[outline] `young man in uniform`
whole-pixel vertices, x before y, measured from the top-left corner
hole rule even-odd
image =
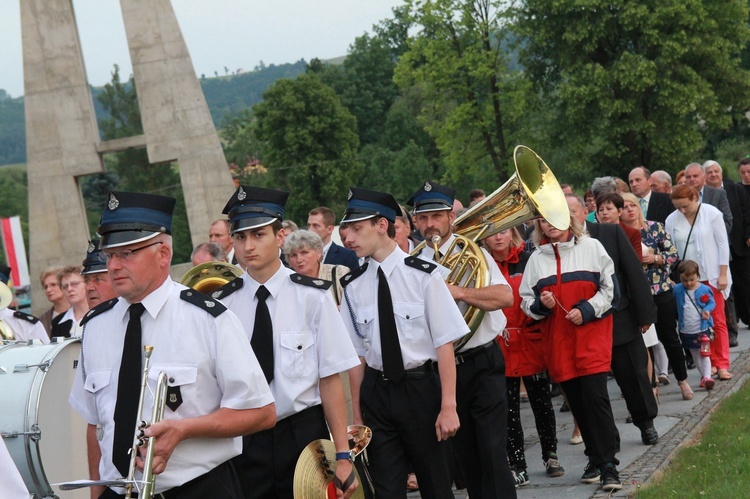
[[[239,316],[268,381],[276,402],[276,427],[244,438],[242,455],[233,460],[241,479],[244,498],[285,499],[293,496],[293,480],[296,463],[301,451],[315,439],[328,439],[330,430],[337,453],[336,486],[340,497],[349,498],[358,485],[349,458],[345,399],[340,374],[359,363],[330,292],[331,282],[299,275],[282,265],[278,255],[284,240],[282,221],[288,192],[241,185],[223,210],[230,218],[230,228],[237,258],[246,265],[245,273],[213,294]]]
[[[111,191],[98,230],[113,288],[119,297],[100,304],[85,316],[81,357],[69,402],[90,425],[101,425],[99,471],[102,480],[115,480],[129,475],[130,452],[134,438],[144,358],[144,345],[154,346],[150,361],[149,388],[155,391],[157,374],[163,371],[169,376],[164,419],[144,430],[147,437],[157,437],[152,470],[157,475],[155,493],[175,498],[234,498],[241,494],[236,474],[229,460],[241,452],[241,440],[237,437],[273,426],[275,410],[272,395],[239,320],[218,301],[173,282],[169,275],[172,254],[171,229],[175,199],[154,195]],[[152,396],[147,390],[144,400],[143,420],[151,420]],[[101,497],[123,497],[124,488],[108,488]],[[96,439],[96,432],[89,431],[87,437]],[[142,467],[144,462],[138,457],[137,464]],[[97,457],[89,453],[89,461]]]
[[[455,434],[460,424],[456,409],[456,369],[452,342],[467,333],[468,329],[435,265],[407,255],[395,244],[395,220],[400,207],[390,194],[352,187],[342,223],[349,227],[347,241],[359,257],[370,257],[369,262],[341,279],[345,295],[341,313],[362,364],[349,372],[355,424],[364,423],[372,429],[373,435],[368,451],[370,466],[376,497],[393,498],[406,497],[405,483],[410,462],[417,477],[422,497],[453,498],[446,440]]]
[[[470,497],[486,498],[515,497],[515,484],[523,485],[528,479],[527,475],[513,475],[508,464],[506,449],[507,439],[507,402],[504,358],[495,337],[504,330],[507,320],[500,309],[514,305],[512,290],[492,258],[482,249],[482,255],[489,271],[490,281],[482,288],[447,285],[462,315],[470,305],[485,311],[482,321],[470,339],[456,352],[457,392],[457,409],[462,425],[454,440],[458,464],[467,463],[463,468]],[[452,209],[456,190],[426,181],[412,196],[407,203],[412,206],[416,225],[427,243],[418,256],[426,261],[435,262],[435,238],[439,253],[439,259],[446,255],[456,237],[452,232],[452,223],[456,219]],[[549,474],[560,477],[564,472],[555,454],[543,457]],[[461,248],[454,244],[451,253],[459,253]],[[475,460],[476,456],[481,456],[474,465],[467,465]]]

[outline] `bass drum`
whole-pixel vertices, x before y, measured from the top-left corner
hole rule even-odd
[[[67,498],[87,498],[91,495],[88,489],[60,493],[59,488],[50,484],[88,477],[86,442],[87,423],[69,406],[68,400],[78,363],[81,344],[77,338],[47,344],[21,342],[4,344],[0,349],[0,429],[3,440],[29,491],[36,498],[60,497]]]

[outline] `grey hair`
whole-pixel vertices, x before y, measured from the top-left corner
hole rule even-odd
[[[700,168],[705,174],[704,166],[699,163],[695,162],[692,162],[685,167],[685,171],[686,173],[688,169],[692,167],[695,167]]]
[[[703,163],[702,168],[704,172],[709,167],[714,166],[714,165],[719,167],[720,169],[722,168],[720,164],[717,161],[713,160],[707,160],[707,161]]]
[[[226,259],[227,255],[223,248],[217,244],[212,242],[205,242],[207,243],[202,243],[196,246],[190,256],[191,261],[198,252],[204,251],[208,253],[213,261],[221,261]]]
[[[322,239],[313,231],[301,229],[293,232],[286,236],[283,247],[283,251],[285,255],[289,255],[294,252],[307,248],[314,250],[322,250],[324,245]]]
[[[600,177],[595,178],[590,189],[596,198],[601,194],[612,192],[618,192],[617,184],[614,177],[610,176]]]
[[[282,229],[290,229],[291,232],[295,232],[295,231],[299,230],[298,225],[294,222],[290,220],[285,220],[283,221],[282,222]]]
[[[565,194],[565,198],[569,198],[574,199],[581,205],[582,209],[586,210],[587,208],[586,204],[584,200],[580,195],[574,194]]]
[[[671,187],[672,183],[672,179],[671,175],[667,172],[663,170],[657,170],[652,173],[651,176],[656,178],[659,182],[666,183],[668,183]]]

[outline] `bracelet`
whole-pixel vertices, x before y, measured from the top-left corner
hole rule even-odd
[[[351,461],[352,459],[351,453],[350,451],[346,451],[344,452],[336,452],[335,456],[337,461],[338,460],[344,460]]]

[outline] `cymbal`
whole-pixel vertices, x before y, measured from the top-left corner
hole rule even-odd
[[[298,459],[295,470],[293,486],[294,499],[336,499],[336,494],[333,482],[337,465],[335,448],[333,442],[329,440],[318,439],[307,445]],[[356,490],[351,498],[364,499],[364,493],[361,485]],[[353,468],[358,481],[361,484],[358,473]]]

